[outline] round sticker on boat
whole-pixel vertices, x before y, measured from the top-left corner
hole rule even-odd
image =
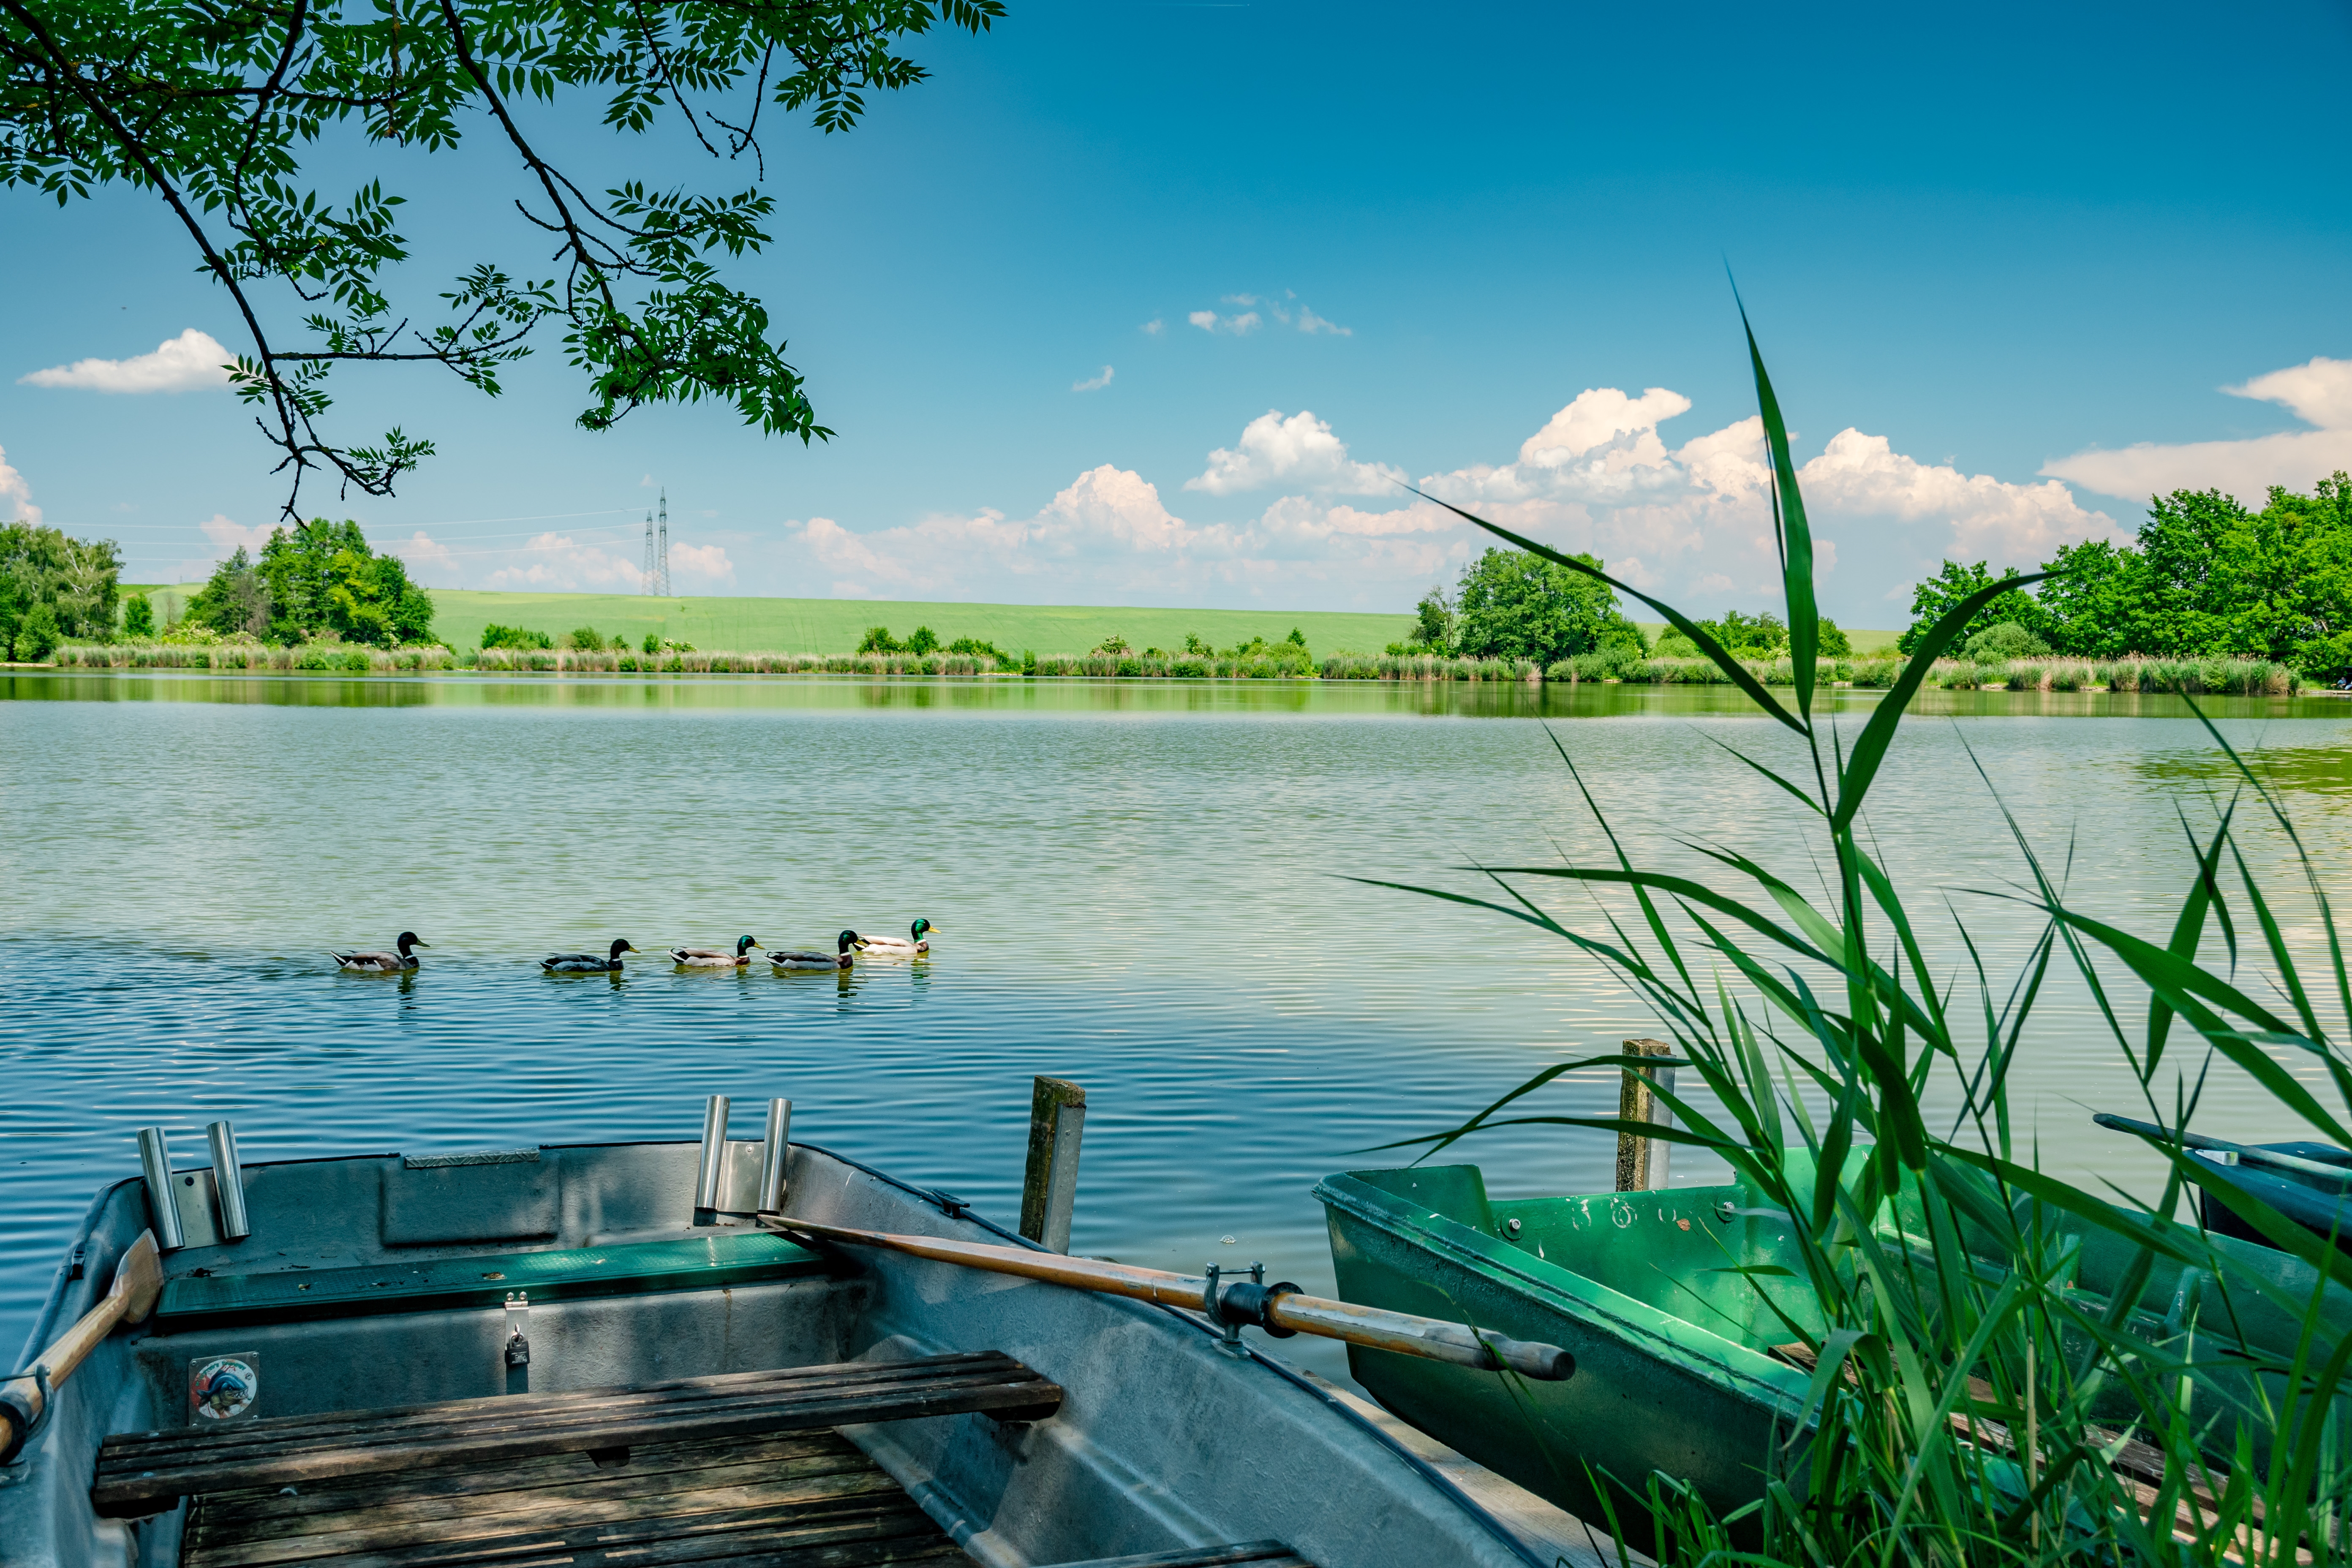
[[[191,1394],[194,1415],[200,1422],[231,1420],[251,1411],[258,1394],[258,1372],[249,1360],[226,1355],[194,1364],[191,1375]]]

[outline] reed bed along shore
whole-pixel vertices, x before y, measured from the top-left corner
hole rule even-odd
[[[1335,656],[1315,668],[1297,659],[1120,654],[1034,656],[1017,661],[950,654],[793,654],[773,652],[517,649],[452,650],[441,646],[383,648],[333,643],[276,647],[243,642],[200,644],[118,642],[59,647],[52,658],[58,668],[142,668],[377,673],[476,670],[486,672],[920,676],[1014,676],[1108,679],[1330,679],[1492,682],[1620,681],[1627,684],[1728,685],[1731,678],[1707,659],[1629,658],[1616,653],[1585,655],[1542,668],[1532,661],[1408,656]],[[2285,664],[2255,659],[2127,659],[2109,661],[2048,658],[1982,664],[1963,660],[1937,660],[1923,684],[1942,689],[2291,695],[2305,688],[2297,672]],[[1901,658],[1820,659],[1817,680],[1867,689],[1890,688],[1902,673]],[[1743,668],[1767,687],[1793,686],[1794,667],[1784,659],[1742,661]]]

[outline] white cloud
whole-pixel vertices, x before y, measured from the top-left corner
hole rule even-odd
[[[42,520],[42,510],[31,501],[31,488],[22,473],[7,463],[5,447],[0,447],[0,500],[8,502],[9,521],[39,524]]]
[[[1221,496],[1276,484],[1294,484],[1351,494],[1391,494],[1406,476],[1401,468],[1350,460],[1346,445],[1332,434],[1330,426],[1306,409],[1286,418],[1277,410],[1271,410],[1248,423],[1235,449],[1218,448],[1209,454],[1207,470],[1185,482],[1184,489]]]
[[[1263,324],[1260,316],[1255,311],[1222,317],[1214,310],[1202,310],[1191,312],[1187,318],[1190,324],[1212,334],[1220,333],[1237,336],[1245,335]]]
[[[1157,317],[1139,328],[1141,331],[1149,335],[1163,335],[1165,329],[1165,323],[1163,319]]]
[[[20,384],[44,387],[85,389],[115,394],[176,392],[226,386],[229,378],[225,367],[236,357],[206,333],[192,327],[147,353],[119,360],[87,358],[67,365],[37,371],[19,378]]]
[[[1097,376],[1073,383],[1071,390],[1075,393],[1083,393],[1104,389],[1111,384],[1114,374],[1113,367],[1106,363]]]
[[[215,548],[215,559],[225,559],[238,548],[245,548],[250,555],[257,556],[279,525],[266,524],[248,527],[236,523],[223,514],[216,513],[198,526]]]
[[[1439,505],[1398,494],[1391,481],[1406,470],[1358,458],[1330,425],[1309,411],[1267,411],[1182,485],[1192,517],[1171,512],[1157,485],[1138,471],[1106,464],[1083,472],[1030,516],[991,508],[862,532],[823,516],[794,524],[776,557],[775,590],[874,598],[1231,605],[1402,610],[1432,582],[1451,579],[1492,540]],[[1675,390],[1592,387],[1570,400],[1503,458],[1423,478],[1420,488],[1558,547],[1597,553],[1620,578],[1698,613],[1775,605],[1780,589],[1761,420],[1749,416],[1674,444],[1661,431],[1693,407]],[[1907,590],[1889,610],[1877,596],[1887,582],[1921,576],[1945,556],[2032,567],[2069,540],[2118,536],[2114,522],[2051,480],[2019,484],[1897,453],[1886,438],[1845,427],[1799,469],[1830,613],[1861,626],[1899,624]]]
[[[1264,324],[1261,310],[1280,324],[1310,335],[1352,336],[1352,329],[1338,325],[1299,302],[1295,291],[1286,290],[1280,297],[1239,293],[1223,296],[1221,305],[1243,307],[1241,313],[1221,316],[1216,310],[1194,310],[1186,317],[1192,325],[1209,332],[1244,335]],[[1148,332],[1160,330],[1157,321],[1145,328]]]
[[[420,528],[408,540],[394,542],[382,548],[381,552],[399,557],[413,575],[433,586],[457,586],[457,565],[456,556],[449,547],[434,540]],[[429,572],[434,575],[429,579],[425,575]]]
[[[487,584],[493,589],[597,590],[631,594],[643,591],[642,563],[610,552],[598,546],[581,544],[569,536],[549,531],[534,537],[517,553],[525,559],[490,573]],[[671,558],[674,570],[683,551],[695,548],[672,544]]]
[[[2221,489],[2250,507],[2262,505],[2272,484],[2303,491],[2337,469],[2352,469],[2352,361],[2315,357],[2307,363],[2277,370],[2221,391],[2231,395],[2279,404],[2314,428],[2247,438],[2173,445],[2138,444],[2118,450],[2092,449],[2046,464],[2040,472],[2105,494],[2136,501],[2180,489]]]
[[[1522,444],[1517,462],[1430,476],[1421,487],[1522,533],[1625,565],[1622,576],[1648,591],[1710,610],[1726,599],[1760,605],[1777,597],[1779,568],[1771,521],[1769,468],[1760,419],[1751,416],[1669,448],[1657,427],[1692,407],[1683,395],[1654,386],[1636,399],[1615,388],[1587,388]],[[2122,536],[2111,518],[2082,507],[2055,481],[2020,485],[1895,453],[1888,439],[1848,427],[1797,470],[1826,594],[1842,598],[1835,577],[1841,555],[1866,563],[1863,570],[1918,574],[1944,557],[2030,566],[2050,557],[2061,542]]]
[[[673,575],[681,574],[705,579],[714,584],[732,579],[735,569],[723,546],[673,542],[668,552],[668,561]]]

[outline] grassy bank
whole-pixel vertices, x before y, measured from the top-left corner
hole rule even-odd
[[[381,672],[470,669],[489,672],[805,675],[814,674],[1193,679],[1297,679],[1318,673],[1325,679],[1556,682],[1613,680],[1633,684],[1730,685],[1728,674],[1705,659],[1629,659],[1614,655],[1588,656],[1541,669],[1531,661],[1388,656],[1329,658],[1317,669],[1284,658],[1123,655],[1045,656],[1006,661],[948,654],[806,654],[703,650],[644,654],[635,650],[379,648],[315,644],[276,648],[252,643],[164,644],[121,642],[60,647],[52,658],[64,668]],[[1947,659],[1934,663],[1922,684],[1935,688],[2293,695],[2303,684],[2290,666],[2244,659],[2090,661],[2045,659],[1991,664]],[[1867,689],[1891,688],[1904,668],[1898,658],[1821,659],[1816,679]],[[1743,662],[1743,668],[1768,688],[1794,685],[1794,666],[1783,660]]]

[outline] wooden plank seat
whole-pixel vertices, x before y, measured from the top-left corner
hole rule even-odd
[[[554,1455],[475,1467],[204,1493],[194,1500],[183,1542],[181,1568],[578,1568],[581,1564],[761,1568],[862,1568],[872,1563],[970,1567],[971,1561],[888,1475],[838,1434],[816,1431],[657,1445],[637,1449],[628,1467],[599,1468],[582,1454]]]
[[[498,1396],[390,1408],[257,1419],[217,1427],[117,1434],[101,1445],[90,1493],[93,1509],[103,1517],[133,1517],[154,1513],[192,1494],[581,1453],[621,1464],[635,1446],[825,1428],[842,1425],[981,1412],[1004,1421],[1045,1419],[1059,1410],[1061,1387],[1003,1353],[984,1351],[891,1363],[852,1363],[718,1375],[569,1393]]]
[[[1316,1568],[1311,1562],[1278,1541],[1263,1541],[1091,1560],[1061,1565],[1057,1568],[1223,1568],[1227,1565],[1245,1565],[1249,1568]]]
[[[535,1301],[715,1288],[829,1272],[821,1256],[780,1236],[763,1232],[714,1230],[706,1235],[653,1242],[381,1262],[362,1267],[180,1277],[167,1280],[154,1313],[159,1331],[379,1313],[499,1307],[511,1291],[526,1291]]]

